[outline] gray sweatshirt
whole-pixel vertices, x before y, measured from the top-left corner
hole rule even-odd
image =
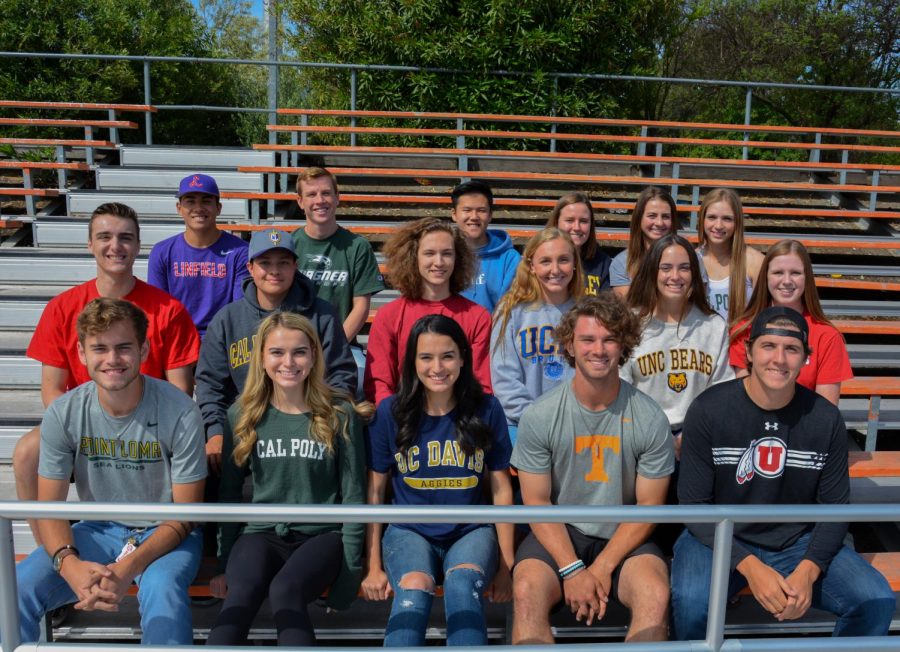
[[[553,330],[575,301],[571,300],[558,306],[540,302],[528,305],[521,304],[512,309],[505,332],[500,333],[500,323],[495,324],[491,336],[491,377],[494,393],[502,405],[509,424],[517,425],[520,417],[528,405],[561,382],[574,377],[574,369],[568,365],[553,339]]]

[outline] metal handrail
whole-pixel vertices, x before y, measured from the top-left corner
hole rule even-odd
[[[741,650],[799,650],[797,639],[724,640],[724,626],[733,529],[734,523],[900,521],[900,504],[855,505],[765,505],[631,506],[607,507],[558,505],[554,506],[411,506],[238,504],[230,505],[186,504],[171,505],[114,503],[0,502],[0,631],[4,632],[0,648],[2,652],[29,651],[53,646],[38,644],[19,645],[19,618],[16,597],[15,555],[12,538],[11,519],[44,518],[130,521],[136,519],[146,520],[187,519],[194,521],[245,522],[370,523],[442,523],[556,523],[589,522],[716,523],[706,640],[702,641],[670,642],[647,644],[608,644],[610,650],[681,652],[725,652]],[[815,639],[815,650],[897,650],[897,638],[887,636],[869,638]],[[549,646],[529,646],[535,652],[549,652]],[[78,647],[65,645],[68,651]]]
[[[357,77],[360,71],[422,72],[453,75],[458,74],[472,75],[472,70],[450,68],[376,64],[341,63],[231,58],[191,57],[142,55],[76,54],[39,52],[0,52],[0,58],[124,61],[143,63],[144,104],[153,105],[151,94],[151,63],[187,63],[245,65],[264,66],[273,71],[283,68],[349,70],[350,110],[356,110]],[[496,69],[484,71],[485,75],[547,78],[555,89],[559,79],[578,79],[606,81],[646,82],[684,85],[746,88],[744,124],[751,125],[752,95],[754,89],[772,88],[832,92],[846,92],[900,95],[900,88],[881,88],[793,83],[687,78],[680,77],[560,72],[534,73],[535,72]],[[236,112],[267,112],[271,114],[278,108],[277,89],[274,75],[269,76],[269,106],[264,108],[240,107],[221,107],[198,105],[155,105],[158,109],[227,111]],[[146,143],[152,145],[152,114],[146,113],[145,117]],[[274,142],[274,134],[270,134],[270,141]]]

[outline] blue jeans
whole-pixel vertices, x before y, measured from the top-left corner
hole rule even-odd
[[[838,618],[832,636],[886,636],[896,605],[894,594],[884,577],[867,562],[849,547],[843,546],[835,556],[827,570],[813,585],[812,606],[835,614]],[[672,590],[673,638],[677,640],[696,640],[705,639],[712,564],[712,550],[685,530],[675,544],[671,573]],[[764,563],[786,576],[792,572],[803,558],[808,546],[810,534],[806,533],[791,546],[779,551],[766,550],[743,543],[749,550]],[[729,580],[728,595],[734,595],[747,585],[745,578],[737,571],[733,571]]]
[[[178,547],[149,564],[141,575],[136,576],[141,617],[142,643],[150,645],[190,645],[194,639],[188,590],[198,571],[202,553],[202,535],[200,529],[195,529]],[[76,600],[75,595],[64,579],[53,570],[49,555],[41,546],[16,566],[20,621],[20,634],[22,642],[37,642],[40,632],[40,622],[45,613]],[[129,537],[134,536],[140,542],[148,538],[156,528],[136,530],[114,522],[77,522],[72,528],[74,544],[79,551],[81,559],[106,564],[113,562]]]
[[[479,527],[452,542],[434,543],[414,531],[390,525],[387,529],[382,542],[385,571],[394,590],[394,598],[385,636],[385,647],[425,645],[425,635],[433,599],[433,593],[420,590],[401,588],[400,581],[407,573],[420,572],[429,576],[437,586],[443,577],[444,600],[447,628],[447,646],[487,645],[487,632],[483,607],[483,593],[496,571],[498,560],[498,544],[495,528],[491,526]],[[455,567],[462,564],[469,564],[481,569]]]

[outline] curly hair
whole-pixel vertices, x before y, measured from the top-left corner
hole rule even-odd
[[[267,338],[277,328],[300,331],[308,338],[313,354],[313,365],[303,388],[304,398],[309,409],[311,423],[309,428],[311,438],[324,445],[330,454],[334,454],[334,445],[338,434],[346,439],[349,435],[347,421],[351,415],[341,403],[346,402],[352,411],[365,420],[371,417],[374,412],[374,405],[364,402],[357,404],[348,395],[327,385],[324,379],[325,367],[322,346],[315,329],[306,317],[290,312],[275,312],[261,322],[254,337],[256,344],[250,358],[247,382],[238,400],[240,411],[234,430],[234,440],[233,459],[238,467],[245,466],[257,441],[256,427],[263,418],[270,405],[274,391],[272,382],[264,368],[264,349]],[[339,414],[345,416],[344,427],[340,428]]]
[[[388,268],[387,276],[389,283],[407,299],[419,299],[422,295],[422,282],[418,267],[418,253],[419,243],[424,236],[431,233],[442,232],[450,234],[453,240],[455,259],[450,281],[450,294],[457,294],[474,283],[477,266],[475,254],[471,251],[462,234],[449,222],[436,218],[423,218],[404,225],[389,238],[383,248]]]
[[[561,196],[553,208],[546,224],[547,227],[559,227],[559,222],[560,214],[565,207],[575,204],[583,204],[587,207],[590,218],[588,236],[587,240],[579,253],[582,260],[589,260],[594,257],[599,247],[597,243],[595,219],[591,201],[587,194],[579,191],[574,191]]]
[[[660,261],[665,250],[672,246],[681,246],[685,251],[689,260],[691,275],[691,284],[685,299],[685,304],[694,304],[705,316],[715,313],[709,305],[701,273],[699,260],[693,248],[684,237],[674,234],[669,234],[656,241],[644,258],[628,290],[627,302],[636,312],[642,321],[653,316],[658,303],[659,295],[657,284]]]
[[[630,357],[633,350],[640,344],[641,338],[640,320],[621,299],[611,292],[602,292],[596,296],[586,296],[580,299],[563,317],[554,331],[554,340],[570,366],[575,366],[575,360],[568,350],[569,345],[573,343],[576,323],[580,317],[587,317],[596,319],[609,331],[622,347],[622,352],[619,364],[624,364]]]

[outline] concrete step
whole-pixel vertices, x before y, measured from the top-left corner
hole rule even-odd
[[[118,202],[123,203],[133,208],[141,218],[148,217],[164,217],[173,215],[175,208],[174,192],[156,194],[147,192],[129,191],[72,190],[66,195],[67,207],[67,213],[73,215],[89,216],[99,205],[109,202]],[[248,201],[241,199],[221,199],[222,211],[220,215],[223,219],[247,219],[251,216]]]
[[[127,167],[102,167],[97,169],[96,176],[97,189],[105,191],[157,191],[174,197],[182,179],[189,174],[198,173],[206,174],[215,178],[220,191],[249,192],[264,192],[264,175],[210,169],[193,170],[186,172],[182,169],[162,169]]]
[[[131,167],[155,166],[167,168],[179,167],[193,169],[185,172],[182,176],[196,170],[205,169],[209,170],[234,169],[240,166],[275,166],[275,153],[242,148],[209,147],[154,146],[124,145],[119,149],[121,165]]]

